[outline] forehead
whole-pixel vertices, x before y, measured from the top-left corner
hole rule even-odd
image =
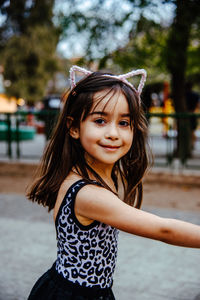
[[[129,107],[128,102],[124,94],[119,90],[117,91],[104,90],[102,91],[96,92],[93,97],[93,103],[91,111],[97,111],[95,110],[102,111],[111,111],[118,110],[124,113],[128,113],[129,111]]]

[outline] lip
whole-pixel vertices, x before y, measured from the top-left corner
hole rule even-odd
[[[107,150],[112,151],[114,151],[120,148],[120,146],[106,145],[102,145],[100,146]]]

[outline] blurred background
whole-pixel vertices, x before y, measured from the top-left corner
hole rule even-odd
[[[115,74],[126,73],[133,69],[146,69],[148,74],[147,81],[142,94],[142,100],[148,123],[149,133],[148,139],[154,158],[154,166],[144,180],[144,209],[162,216],[179,218],[199,224],[200,200],[200,38],[200,7],[199,0],[165,0],[84,0],[0,0],[0,221],[1,233],[0,256],[0,300],[25,300],[35,280],[50,267],[56,255],[55,232],[51,216],[38,206],[28,202],[25,197],[26,186],[32,181],[32,177],[62,107],[62,95],[69,87],[69,69],[74,63],[94,71],[101,70]],[[128,236],[121,232],[119,259],[114,288],[117,300],[131,300],[133,295],[138,300],[161,300],[165,299],[194,300],[200,299],[199,282],[200,278],[199,265],[200,260],[199,253],[193,249],[174,248],[151,241]],[[139,80],[135,79],[131,82],[137,86]],[[77,79],[82,78],[77,73]]]
[[[200,102],[199,98],[200,88],[200,66],[199,62],[200,52],[200,8],[199,1],[126,0],[122,1],[114,0],[75,1],[59,0],[21,0],[17,1],[1,0],[0,5],[0,152],[0,158],[15,158],[40,156],[46,140],[50,137],[53,125],[62,104],[61,97],[64,91],[69,87],[68,74],[69,69],[74,63],[94,71],[99,69],[117,74],[127,72],[133,69],[145,68],[149,74],[142,98],[149,125],[149,140],[155,156],[155,164],[165,166],[180,165],[191,168],[200,168]],[[139,83],[134,81],[135,86]]]

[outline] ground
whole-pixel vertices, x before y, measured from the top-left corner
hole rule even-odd
[[[56,257],[56,234],[52,213],[48,214],[47,210],[29,202],[24,198],[26,185],[33,181],[32,177],[37,164],[7,163],[0,162],[0,225],[1,231],[0,256],[0,300],[26,300],[34,283],[52,264]],[[198,249],[179,247],[173,247],[167,244],[129,234],[124,232],[120,232],[119,241],[118,261],[115,273],[113,289],[116,298],[121,300],[128,299],[147,300],[151,299],[158,300],[168,299],[173,300],[200,300],[200,290],[199,286],[200,278],[199,266],[200,256]],[[199,213],[200,209],[200,176],[179,176],[165,173],[159,173],[154,170],[145,177],[144,188],[144,209],[159,216],[179,219],[200,225]]]
[[[150,206],[164,208],[173,208],[190,211],[200,212],[200,176],[176,175],[171,174],[154,172],[150,172],[144,179],[144,195],[143,206]],[[35,172],[37,166],[36,164],[14,163],[10,163],[0,162],[0,193],[13,194],[25,194],[27,186],[33,181],[33,176]]]

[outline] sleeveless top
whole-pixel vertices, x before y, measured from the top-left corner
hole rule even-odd
[[[82,286],[89,287],[107,288],[112,286],[113,276],[116,261],[117,253],[118,230],[117,229],[98,221],[95,221],[89,225],[85,226],[79,222],[75,215],[74,209],[75,199],[78,192],[82,187],[88,184],[99,184],[94,181],[89,183],[82,179],[74,183],[68,190],[59,209],[55,223],[57,235],[57,252],[56,269],[58,273],[68,280],[74,283],[77,283]]]

